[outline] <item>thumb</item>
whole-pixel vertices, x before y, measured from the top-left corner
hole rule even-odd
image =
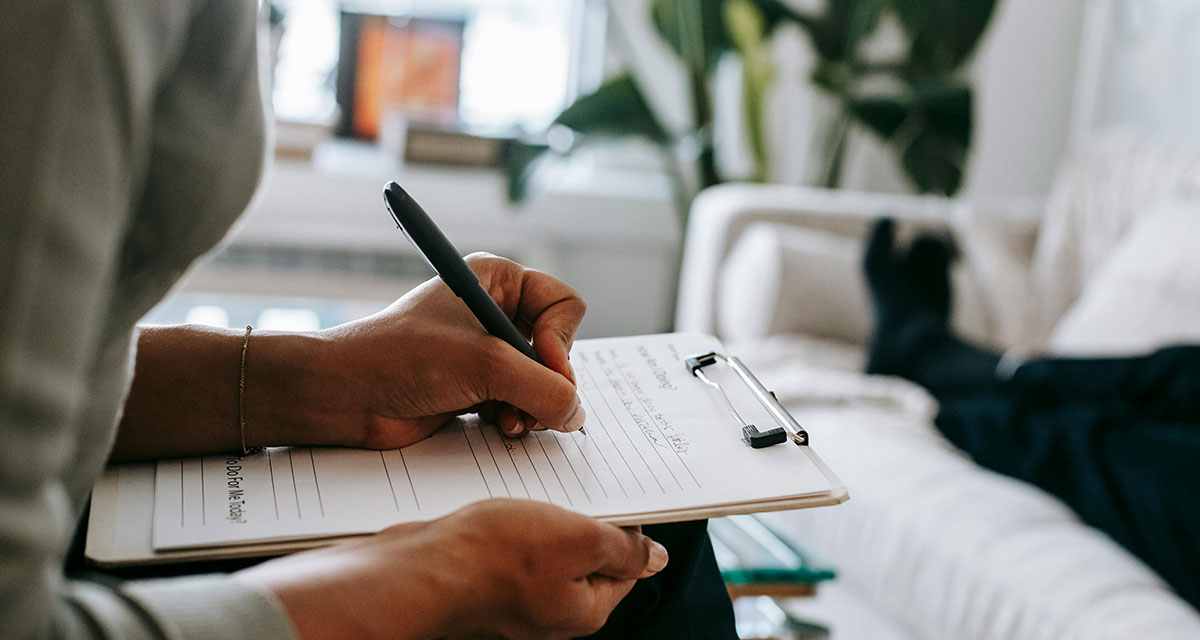
[[[560,431],[575,431],[584,425],[586,415],[573,384],[564,376],[532,360],[506,344],[501,343],[504,349],[498,349],[487,377],[489,399],[505,402],[533,416],[539,423],[548,428]]]
[[[621,580],[645,578],[655,574],[666,566],[668,559],[668,552],[661,544],[636,531],[616,528],[610,525],[605,527],[605,534],[599,547],[603,559],[601,564],[593,573]]]

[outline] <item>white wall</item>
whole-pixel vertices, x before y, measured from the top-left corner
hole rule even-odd
[[[997,11],[973,64],[972,73],[976,89],[976,135],[974,152],[963,193],[967,196],[1042,196],[1047,193],[1068,143],[1085,0],[999,0]]]
[[[1080,97],[1073,134],[1076,144],[1081,145],[1108,130],[1119,127],[1134,127],[1151,138],[1200,149],[1200,3],[1195,0],[1089,0],[1089,11],[1084,40],[1085,57],[1081,69]]]
[[[650,0],[609,0],[609,45],[607,51],[607,66],[610,73],[630,69],[638,79],[647,98],[668,127],[680,130],[691,120],[686,100],[687,86],[683,68],[677,57],[662,41],[653,27],[650,17]]]

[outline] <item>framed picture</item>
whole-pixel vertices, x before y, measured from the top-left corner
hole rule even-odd
[[[341,13],[341,47],[338,67],[337,98],[342,115],[339,135],[373,140],[378,136],[381,120],[391,110],[400,110],[409,122],[439,126],[453,126],[458,117],[464,29],[465,22],[457,20],[410,18],[348,12]]]

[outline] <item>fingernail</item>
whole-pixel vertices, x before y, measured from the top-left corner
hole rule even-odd
[[[583,427],[586,421],[586,413],[582,406],[581,402],[576,398],[574,411],[564,424],[567,431],[575,431]]]
[[[662,570],[668,564],[668,553],[665,547],[656,541],[651,540],[646,570],[656,573]]]
[[[524,423],[522,419],[518,418],[515,423],[511,430],[506,434],[513,437],[521,435],[525,431],[525,427]]]

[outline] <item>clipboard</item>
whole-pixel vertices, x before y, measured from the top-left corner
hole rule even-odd
[[[727,355],[717,339],[700,334],[663,334],[578,341],[572,356],[588,416],[587,435],[536,432],[513,442],[533,453],[535,442],[547,453],[548,468],[568,474],[567,467],[553,458],[555,444],[562,446],[563,459],[570,464],[571,445],[579,447],[575,463],[593,461],[596,475],[601,475],[600,455],[611,437],[613,451],[631,451],[620,435],[633,442],[640,434],[653,441],[655,420],[664,421],[678,414],[692,421],[674,425],[693,434],[689,451],[667,437],[642,446],[641,452],[653,463],[652,453],[676,468],[691,455],[703,465],[727,465],[718,471],[694,465],[696,490],[690,491],[686,475],[677,472],[680,494],[622,502],[619,495],[587,505],[571,505],[548,493],[545,499],[619,525],[646,524],[840,504],[849,498],[846,488],[810,445],[808,433],[739,359]],[[280,555],[371,533],[401,520],[360,523],[358,530],[320,532],[294,536],[257,536],[231,542],[194,537],[164,545],[163,521],[173,524],[177,516],[163,512],[163,484],[181,460],[111,466],[94,485],[85,554],[91,563],[106,568]],[[444,465],[448,448],[470,446],[477,459],[486,459],[480,450],[495,448],[499,432],[473,417],[453,422],[424,442],[405,448],[406,472],[412,471],[414,498],[419,492],[420,456],[429,455]],[[359,466],[372,455],[386,459],[384,452],[311,449],[313,481],[329,460],[346,459]],[[226,456],[203,458],[211,479]],[[248,466],[265,464],[263,458],[231,456]],[[272,449],[266,460],[282,465],[284,450]],[[504,481],[503,461],[496,455],[496,474]],[[426,508],[420,517],[439,517],[443,512]],[[483,478],[489,489],[502,486],[492,478]],[[671,414],[671,397],[684,409]],[[366,492],[366,484],[358,477],[356,491]],[[670,490],[669,476],[661,475],[662,485]],[[303,492],[297,490],[296,505],[301,506]],[[461,507],[449,499],[447,510]],[[585,476],[583,463],[576,466],[580,476]],[[768,481],[794,486],[765,486]],[[210,505],[208,524],[216,519]],[[209,484],[209,498],[217,491]]]

